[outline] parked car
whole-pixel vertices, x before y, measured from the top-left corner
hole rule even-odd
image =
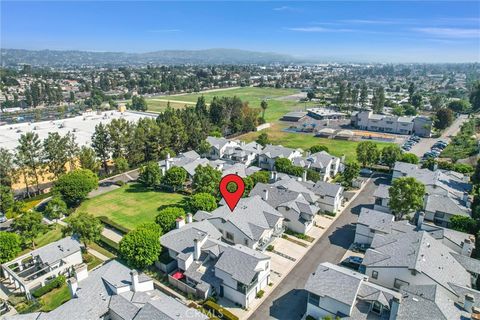
[[[0,223],[8,222],[7,221],[7,220],[6,216],[2,215],[0,215]]]
[[[364,168],[360,170],[360,175],[370,176],[372,173],[373,175],[373,171],[369,169],[365,168]]]
[[[349,268],[356,270],[358,270],[363,262],[363,258],[356,256],[350,256],[341,262],[341,264]]]

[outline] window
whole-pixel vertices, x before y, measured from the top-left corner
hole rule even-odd
[[[226,239],[233,241],[234,239],[234,237],[232,233],[228,232],[226,232]]]
[[[374,279],[378,279],[378,271],[372,271],[372,278]]]
[[[401,286],[409,285],[409,283],[405,281],[399,279],[395,279],[394,284],[394,288],[399,289],[401,288]]]
[[[248,246],[248,239],[244,239],[244,245],[247,246]]]
[[[319,306],[319,302],[320,298],[319,296],[309,292],[308,299],[308,303],[313,304],[311,305]]]
[[[443,212],[436,211],[435,214],[435,218],[443,218],[445,217],[445,213]]]

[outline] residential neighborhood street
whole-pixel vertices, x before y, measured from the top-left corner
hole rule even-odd
[[[373,193],[376,187],[380,182],[385,183],[389,178],[385,175],[375,175],[367,184],[361,192],[356,198],[344,211],[341,215],[330,227],[321,238],[277,287],[249,318],[261,320],[268,319],[290,320],[301,319],[305,312],[306,304],[306,293],[303,288],[311,273],[315,271],[319,263],[327,261],[338,264],[353,241],[355,232],[355,225],[361,207],[372,205],[372,208],[374,202]]]

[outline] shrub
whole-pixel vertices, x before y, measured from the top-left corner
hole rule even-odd
[[[272,252],[274,250],[274,246],[272,245],[268,245],[266,250],[270,252]]]
[[[179,207],[172,206],[166,208],[159,211],[159,213],[156,218],[156,222],[162,229],[162,230],[166,233],[170,231],[175,228],[176,220],[177,218],[181,217],[185,217],[185,212],[183,208]]]
[[[313,316],[309,315],[307,315],[306,320],[316,320]]]
[[[226,309],[216,303],[212,301],[206,301],[203,305],[203,307],[209,311],[214,312],[216,313],[214,314],[222,315],[221,319],[230,320],[239,320],[239,318],[235,315]]]
[[[335,212],[325,211],[324,214],[328,216],[335,217],[336,215],[336,213]]]
[[[66,278],[64,275],[60,275],[50,282],[44,286],[32,292],[32,295],[36,298],[38,298],[51,291],[56,288],[58,288],[65,284],[66,280]]]
[[[98,187],[98,177],[91,171],[87,169],[77,169],[61,176],[55,183],[54,190],[60,193],[63,199],[68,205],[73,206],[77,205],[86,198],[89,192]]]
[[[257,298],[259,299],[263,297],[264,293],[264,292],[265,291],[261,290],[257,292],[256,297]]]

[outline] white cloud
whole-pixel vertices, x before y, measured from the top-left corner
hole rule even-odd
[[[415,28],[411,30],[415,31],[433,36],[445,38],[475,38],[480,39],[480,29],[468,28],[443,28],[429,27],[427,28]]]
[[[298,8],[296,8],[288,6],[283,6],[279,7],[273,8],[274,11],[284,11],[297,12],[302,11]]]

